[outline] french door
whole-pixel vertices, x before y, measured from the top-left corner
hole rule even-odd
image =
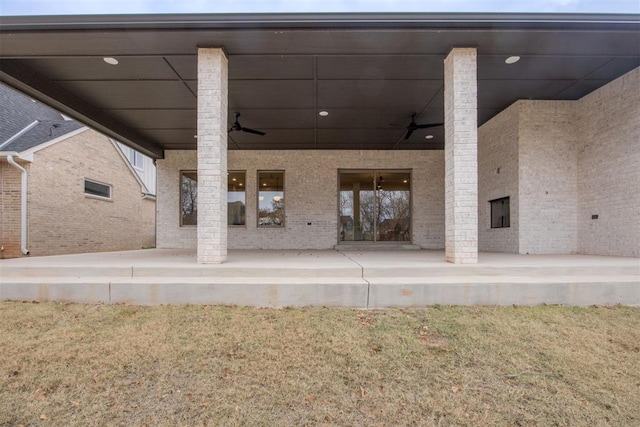
[[[393,170],[341,170],[339,174],[339,207],[338,238],[339,242],[407,242],[411,240],[411,171]]]

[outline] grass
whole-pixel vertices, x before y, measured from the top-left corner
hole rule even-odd
[[[283,310],[201,306],[159,307],[13,303],[0,303],[0,426],[31,425],[98,426],[298,425],[421,426],[481,425],[540,426],[556,425],[627,426],[640,425],[640,309],[624,307],[571,308],[565,307],[438,307],[376,311],[316,308]]]

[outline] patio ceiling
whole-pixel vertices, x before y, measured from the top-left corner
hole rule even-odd
[[[229,57],[229,128],[237,111],[243,126],[267,132],[265,137],[236,131],[229,134],[229,149],[443,149],[444,133],[443,127],[415,131],[409,140],[403,138],[414,111],[418,123],[443,123],[443,60],[453,46],[478,48],[478,123],[482,124],[518,99],[576,100],[640,65],[640,20],[638,15],[590,15],[378,14],[340,15],[315,14],[311,15],[158,15],[8,17],[0,18],[0,80],[125,143],[155,157],[162,157],[164,149],[196,149],[197,47],[222,47]],[[510,66],[504,60],[514,54],[522,58]],[[109,66],[102,58],[115,57],[119,63]],[[329,112],[327,118],[317,115],[322,110]]]

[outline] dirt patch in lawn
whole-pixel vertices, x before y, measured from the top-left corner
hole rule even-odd
[[[144,425],[198,426],[203,425],[351,425],[382,426],[411,425],[640,425],[640,309],[621,307],[578,308],[556,307],[511,308],[481,307],[440,307],[370,311],[314,308],[281,310],[207,306],[149,307],[13,303],[0,303],[0,425],[63,425],[67,426]]]

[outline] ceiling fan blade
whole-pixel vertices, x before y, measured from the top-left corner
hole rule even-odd
[[[254,134],[259,135],[264,135],[267,133],[260,131],[243,127],[243,128],[240,129],[245,132]]]
[[[445,123],[436,123],[432,124],[422,124],[415,126],[419,129],[424,129],[429,128],[442,126]]]
[[[405,140],[409,139],[412,134],[414,131],[413,127],[412,129],[411,127],[407,132],[404,138]]]

